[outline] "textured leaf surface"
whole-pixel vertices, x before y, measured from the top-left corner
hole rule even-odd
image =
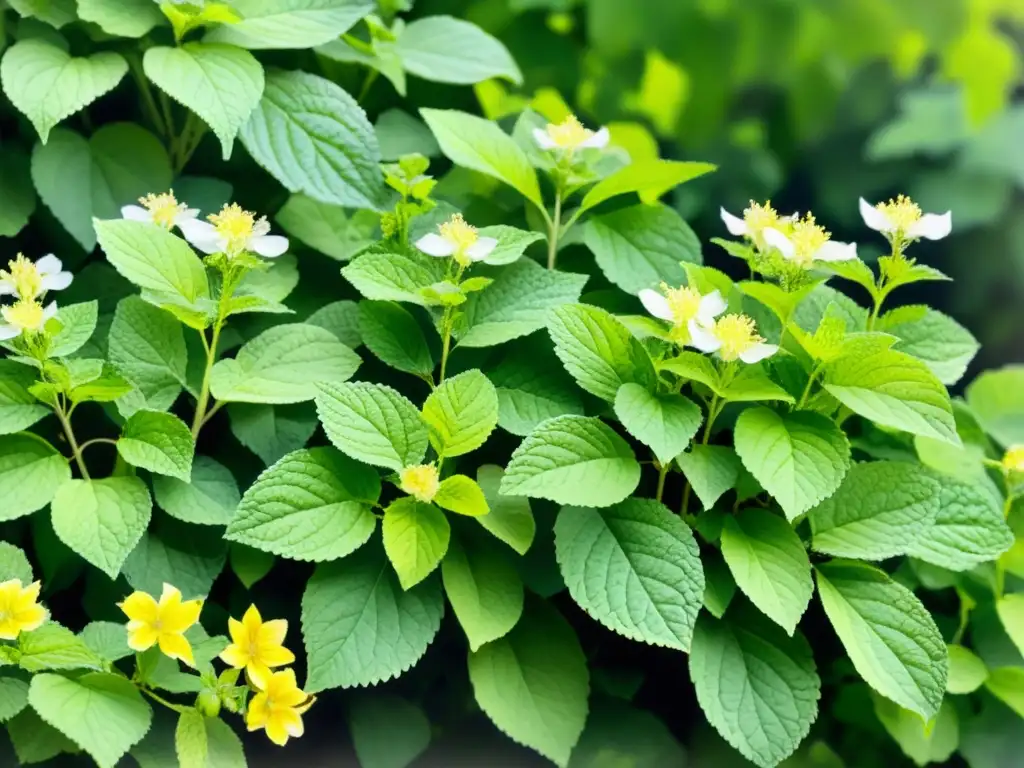
[[[423,406],[422,417],[428,428],[431,443],[440,456],[453,457],[468,453],[480,447],[498,423],[498,398],[494,387],[486,376],[478,370],[473,369],[447,379],[429,395]]]
[[[410,73],[433,81],[456,84],[469,85],[493,78],[503,78],[517,84],[522,83],[522,75],[512,56],[501,42],[470,22],[448,16],[432,16],[412,21],[402,32],[396,44],[395,51],[404,69]]]
[[[109,358],[125,378],[141,392],[148,407],[160,411],[169,409],[179,395],[186,380],[187,352],[182,325],[170,314],[134,296],[130,296],[118,303],[109,334]]]
[[[614,405],[616,415],[628,432],[653,450],[658,460],[664,464],[669,462],[686,448],[703,421],[703,415],[695,403],[680,395],[656,395],[638,384],[628,383],[619,388]]]
[[[138,411],[130,417],[123,427],[121,436],[117,444],[117,449],[122,458],[132,465],[187,482],[191,476],[192,463],[195,446],[190,429],[178,418],[171,414],[152,411]]]
[[[70,630],[58,624],[50,622],[31,632],[19,634],[18,645],[21,652],[20,666],[25,670],[32,673],[49,670],[94,669],[102,671],[103,661],[77,636]]]
[[[287,454],[304,446],[316,430],[317,420],[316,410],[312,403],[277,406],[242,403],[231,403],[227,408],[232,432],[244,446],[260,457],[264,464],[269,466]]]
[[[29,433],[22,433],[0,437],[0,487],[4,488],[3,503],[0,507],[0,520],[10,520],[35,512],[49,503],[63,483],[71,478],[71,471],[67,460],[43,439]]]
[[[208,35],[212,39],[251,49],[303,49],[315,47],[335,39],[346,32],[362,18],[375,10],[371,0],[233,0],[231,5],[243,19],[239,23],[219,25]]]
[[[343,268],[341,273],[365,298],[373,300],[403,302],[426,306],[428,302],[420,290],[444,279],[445,269],[443,261],[415,251],[380,246],[371,248]]]
[[[568,414],[583,415],[584,411],[580,394],[573,381],[562,369],[559,362],[547,344],[528,341],[519,345],[495,368],[487,371],[488,376],[496,388],[499,406],[499,426],[511,433],[522,437],[527,435],[540,423],[550,418]]]
[[[710,509],[723,494],[735,487],[742,468],[741,462],[733,450],[725,446],[721,446],[694,444],[690,450],[677,456],[676,460],[705,509]]]
[[[483,465],[477,471],[477,481],[485,496],[489,510],[488,514],[476,517],[476,521],[498,539],[504,542],[520,555],[524,555],[531,547],[536,533],[536,523],[528,499],[501,493],[500,487],[504,474],[503,470],[495,465]]]
[[[175,528],[165,525],[159,527],[160,533],[148,530],[126,559],[122,568],[122,573],[133,588],[155,595],[161,593],[163,583],[172,583],[180,589],[185,597],[204,597],[209,594],[214,582],[223,569],[226,561],[226,544],[216,537],[196,535],[196,529],[185,526]]]
[[[207,525],[228,525],[240,500],[240,495],[236,481],[231,471],[213,459],[202,455],[195,457],[189,481],[183,481],[173,477],[161,476],[153,477],[153,489],[157,504],[170,515],[184,522]]]
[[[7,360],[0,360],[0,436],[17,432],[29,427],[50,413],[50,409],[40,404],[27,389],[38,380],[36,372],[29,367]]]
[[[448,548],[450,537],[450,526],[444,513],[434,505],[420,502],[411,497],[403,497],[390,504],[385,512],[382,524],[383,541],[386,554],[398,575],[402,588],[408,590],[420,583],[438,567]]]
[[[555,525],[556,556],[565,582],[573,599],[593,617],[609,628],[631,639],[688,652],[705,585],[697,546],[689,527],[660,503],[646,499],[629,499],[619,504],[602,510],[573,507],[562,508]]]
[[[894,335],[900,338],[894,348],[924,362],[943,384],[952,385],[959,381],[979,349],[979,344],[972,334],[949,316],[923,305],[911,305],[897,308],[883,316],[877,329]]]
[[[434,361],[423,330],[413,315],[399,304],[393,302],[363,301],[359,303],[359,335],[369,350],[382,361],[396,369],[424,377],[430,376],[434,368]]]

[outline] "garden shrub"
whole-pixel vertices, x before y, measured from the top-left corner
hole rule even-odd
[[[858,202],[866,236],[886,245],[873,267],[808,213],[780,213],[767,201],[721,216],[721,237],[705,248],[664,194],[716,170],[710,163],[630,156],[609,133],[554,106],[499,122],[441,106],[381,114],[375,125],[331,71],[355,63],[405,93],[410,77],[458,85],[522,78],[505,46],[468,21],[433,15],[407,23],[366,0],[283,0],[156,4],[145,0],[11,1],[0,79],[20,129],[4,156],[2,234],[18,236],[32,219],[62,247],[56,256],[38,251],[38,234],[4,256],[0,375],[0,715],[20,764],[39,763],[70,751],[111,767],[128,755],[143,766],[229,766],[254,758],[304,735],[304,719],[333,730],[343,704],[357,756],[367,768],[410,764],[430,743],[430,720],[456,728],[477,707],[507,737],[559,765],[682,765],[683,709],[656,718],[633,700],[646,672],[664,674],[738,753],[759,766],[822,764],[857,747],[835,731],[866,717],[916,763],[943,762],[961,748],[959,721],[1008,708],[1024,717],[1024,603],[1020,505],[1024,487],[1024,375],[1018,366],[980,375],[961,398],[950,398],[979,345],[953,318],[922,304],[899,304],[900,288],[949,278],[928,263],[930,243],[949,235],[956,213],[926,213],[910,198]],[[502,217],[474,218],[475,197],[500,200]],[[337,734],[311,731],[310,740],[331,745]]]

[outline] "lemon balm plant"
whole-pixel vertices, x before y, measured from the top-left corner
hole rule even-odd
[[[706,163],[630,156],[609,128],[585,123],[558,105],[523,110],[499,124],[458,109],[387,110],[372,124],[360,104],[383,76],[404,97],[410,76],[454,86],[523,78],[503,45],[470,23],[442,15],[405,21],[397,4],[342,0],[15,3],[1,11],[15,33],[0,62],[2,89],[22,121],[14,141],[32,160],[4,172],[4,234],[58,231],[53,254],[31,259],[12,249],[0,274],[0,489],[0,717],[19,763],[41,763],[67,751],[102,766],[239,766],[250,756],[288,762],[304,742],[340,752],[351,743],[365,768],[411,764],[439,736],[483,723],[558,765],[681,765],[704,720],[748,762],[808,766],[832,757],[891,761],[900,753],[919,764],[978,754],[969,734],[1016,727],[999,718],[1022,715],[1024,407],[1019,366],[984,374],[951,399],[978,347],[970,332],[928,305],[897,303],[900,287],[948,279],[929,264],[929,243],[951,234],[952,214],[925,213],[909,198],[859,204],[865,230],[889,251],[870,265],[809,213],[780,213],[768,202],[727,213],[709,251],[662,197],[715,169]]]

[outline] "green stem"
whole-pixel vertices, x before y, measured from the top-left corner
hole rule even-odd
[[[713,424],[724,408],[726,404],[716,393],[712,399],[708,407],[708,414],[705,426],[701,441],[701,445],[707,445],[709,441]],[[687,480],[684,487],[683,497],[680,512],[681,516],[685,519],[689,519],[688,507],[692,489],[691,483]]]
[[[165,128],[165,134],[169,143],[169,151],[172,157],[176,154],[176,140],[172,113],[169,99],[164,92],[158,89],[157,93],[162,111]]]
[[[142,96],[144,108],[157,131],[163,136],[167,138],[167,130],[153,95],[152,89],[142,67],[140,58],[136,55],[129,55],[129,61],[130,69]]]
[[[438,384],[443,383],[445,379],[447,363],[450,351],[451,329],[451,321],[452,307],[446,307],[444,313],[442,324],[442,354],[441,358],[439,380]]]
[[[548,249],[547,266],[549,270],[554,270],[557,258],[558,245],[561,235],[562,189],[559,187],[556,191],[553,216],[549,223],[548,242]]]
[[[82,457],[82,446],[79,445],[74,434],[72,426],[63,408],[56,408],[55,413],[61,424],[70,446],[72,450],[72,456],[78,467],[83,479],[90,480],[90,475]]]
[[[154,700],[166,707],[178,713],[183,713],[192,708],[176,704],[168,701],[148,688],[143,686],[139,686],[139,690]]]
[[[810,395],[814,383],[819,373],[820,366],[816,366],[811,372],[806,386],[799,400],[796,405],[796,410],[800,410],[804,408]]]
[[[201,331],[207,351],[207,357],[199,396],[192,426],[193,439],[197,438],[205,421],[210,398],[210,380],[212,369],[216,361],[216,353],[218,346],[220,332],[223,324],[222,320],[219,316],[213,327],[211,343],[207,345],[205,339],[205,331]]]
[[[79,448],[80,452],[84,453],[85,449],[96,444],[108,444],[116,446],[118,440],[106,438],[93,438],[81,444]]]
[[[669,471],[670,463],[667,463],[660,466],[656,494],[656,500],[660,502],[662,500],[667,476]]]
[[[380,73],[375,69],[369,68],[357,99],[357,103],[362,104]]]

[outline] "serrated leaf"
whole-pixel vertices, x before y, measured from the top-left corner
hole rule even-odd
[[[792,395],[769,378],[758,364],[745,367],[725,385],[721,389],[720,396],[726,401],[735,402],[780,401],[790,403],[795,401]]]
[[[338,261],[348,261],[373,243],[373,236],[378,224],[378,216],[370,211],[355,211],[350,214],[341,206],[321,202],[303,194],[293,194],[275,216],[276,220],[286,232],[312,248]]]
[[[147,531],[123,563],[122,573],[130,585],[135,589],[155,595],[161,593],[163,583],[172,583],[180,589],[185,596],[204,597],[208,595],[214,582],[222,571],[226,561],[226,544],[217,537],[204,537],[190,526],[172,527],[164,524],[156,531]]]
[[[334,445],[351,457],[363,462],[396,470],[419,463],[426,451],[428,438],[427,430],[416,407],[407,399],[391,388],[383,385],[357,382],[344,384],[322,384],[316,399],[317,411],[328,437]]]
[[[192,465],[190,480],[186,481],[166,476],[153,477],[153,489],[157,504],[171,516],[188,523],[207,525],[226,525],[231,521],[241,497],[234,477],[230,470],[211,458],[197,455]]]
[[[484,646],[469,656],[469,675],[477,702],[498,728],[518,742],[533,749],[564,768],[568,763],[571,752],[584,728],[588,709],[589,676],[584,655],[573,630],[554,608],[545,603],[530,601],[521,619],[509,634]]]
[[[400,697],[384,691],[374,691],[367,694],[351,697],[348,708],[348,724],[359,765],[363,768],[404,768],[412,764],[429,746],[431,738],[431,725],[421,708]]]
[[[371,301],[360,301],[359,306],[359,334],[368,349],[381,360],[394,368],[423,377],[430,377],[435,365],[427,340],[419,323],[410,312],[395,302]]]
[[[690,450],[677,456],[676,461],[703,505],[704,509],[710,509],[723,494],[735,487],[742,467],[740,460],[732,449],[724,446],[694,444]]]
[[[877,328],[900,338],[895,348],[924,362],[943,384],[952,385],[959,381],[979,349],[979,344],[972,334],[951,318],[941,312],[922,305],[900,307],[882,316]]]
[[[304,446],[317,428],[316,410],[312,403],[277,406],[241,403],[231,403],[227,408],[232,432],[244,446],[260,457],[264,464],[269,466],[287,454]]]
[[[465,454],[481,447],[497,424],[498,416],[498,400],[494,386],[480,370],[472,369],[445,380],[427,397],[422,410],[422,418],[428,429],[431,444],[439,455],[447,458]]]
[[[1014,643],[1020,653],[1024,655],[1024,593],[1011,593],[1000,597],[995,604],[999,618],[1007,634]]]
[[[371,0],[233,0],[231,6],[242,18],[236,23],[220,25],[209,33],[208,39],[215,40],[251,49],[303,49],[312,48],[335,39],[346,32],[362,18],[375,10]]]
[[[21,652],[20,665],[26,671],[33,673],[49,670],[61,670],[82,669],[103,670],[103,661],[74,632],[58,624],[48,623],[31,632],[19,634],[18,645]]]
[[[31,426],[51,412],[49,408],[42,405],[29,391],[29,387],[36,383],[39,377],[33,368],[7,360],[0,360],[0,436],[15,433]]]
[[[737,585],[757,608],[792,636],[801,617],[806,610],[814,590],[809,559],[800,538],[786,521],[767,510],[748,508],[726,519],[721,536],[721,550]]]
[[[181,765],[195,766],[195,768],[245,768],[247,764],[241,742],[230,726],[218,718],[205,716],[195,709],[187,709],[181,713],[175,731],[175,751]]]
[[[30,584],[34,580],[32,567],[23,551],[15,545],[0,541],[0,582],[17,579],[24,585]]]
[[[422,254],[418,251],[393,247],[383,244],[369,249],[342,268],[341,273],[365,298],[373,300],[403,302],[426,306],[431,304],[421,291],[445,278],[445,266],[442,260]]]
[[[53,674],[40,674],[33,678],[29,693],[30,704],[43,720],[67,736],[90,755],[101,768],[112,768],[131,747],[140,741],[149,729],[152,718],[152,710],[132,683],[118,675],[103,673],[90,673],[74,680]]]
[[[69,480],[58,488],[51,505],[53,528],[60,540],[79,555],[112,578],[116,578],[126,558],[141,538],[149,523],[151,512],[151,499],[145,483],[137,477],[126,476],[94,480]]]
[[[818,589],[824,609],[858,672],[875,690],[901,706],[929,719],[937,713],[946,687],[948,658],[945,644],[930,614],[911,592],[874,567],[847,561],[835,561],[817,566]]]
[[[505,472],[497,465],[484,465],[477,470],[477,481],[485,496],[489,510],[488,514],[475,517],[476,521],[493,535],[507,544],[520,555],[524,555],[531,548],[536,532],[536,523],[528,499],[522,497],[510,496],[501,493],[500,486]]]
[[[140,38],[163,21],[163,16],[157,6],[149,0],[77,0],[78,15],[82,20],[94,23],[109,34],[121,37]]]
[[[91,338],[96,328],[98,317],[98,302],[94,300],[86,302],[64,305],[59,307],[57,317],[62,326],[59,331],[52,336],[49,353],[51,357],[67,357],[79,351]]]
[[[291,453],[263,472],[245,493],[225,535],[229,540],[293,559],[319,561],[340,559],[365,544],[377,524],[371,510],[382,489],[376,472],[356,462],[332,448],[315,448]]]
[[[78,635],[91,651],[107,661],[116,661],[131,655],[133,651],[127,646],[127,633],[123,624],[106,621],[93,621],[84,627]]]
[[[444,513],[434,505],[421,502],[411,497],[403,497],[393,502],[385,511],[382,526],[383,540],[385,551],[397,574],[402,588],[408,590],[420,583],[438,567],[448,548],[450,537],[450,526]]]
[[[187,482],[191,476],[192,464],[195,446],[191,431],[180,419],[171,414],[152,411],[138,411],[127,420],[122,429],[122,434],[117,443],[117,451],[123,459],[132,465]]]
[[[62,752],[78,752],[80,748],[63,734],[43,721],[32,708],[27,707],[9,721],[6,727],[17,758],[23,764],[41,763],[50,760]]]
[[[318,382],[344,382],[354,374],[361,362],[359,356],[339,341],[330,331],[300,322],[272,327],[244,345],[234,359],[223,359],[214,366],[210,381],[211,394],[219,400],[271,404],[287,404],[312,400],[316,395]]]
[[[690,655],[690,672],[700,705],[712,726],[745,757],[763,768],[772,768],[793,752],[808,733],[817,715],[820,683],[809,644],[801,634],[789,637],[761,616],[750,610],[733,610],[721,621],[703,615],[697,623]]]
[[[664,194],[678,185],[715,170],[716,166],[708,163],[694,162],[684,162],[661,159],[653,159],[631,163],[605,178],[589,190],[580,204],[581,211],[588,210],[613,197],[636,192],[644,204],[652,204]]]
[[[379,543],[371,543],[342,561],[320,565],[310,579],[302,598],[302,629],[309,667],[305,690],[316,692],[329,688],[374,685],[403,673],[419,660],[438,631],[443,611],[443,596],[438,577],[432,577],[408,591],[403,591]]]
[[[45,145],[51,129],[66,118],[82,109],[115,87],[127,72],[128,66],[122,55],[112,52],[100,52],[87,57],[71,57],[66,50],[43,38],[22,39],[7,49],[0,64],[0,77],[4,91],[14,106],[32,122]]]
[[[301,192],[321,202],[380,211],[385,204],[385,193],[382,175],[379,170],[380,152],[372,126],[353,97],[336,84],[318,76],[298,71],[275,70],[267,75],[263,97],[240,133],[240,139],[254,160],[291,192]]]
[[[879,461],[854,465],[835,494],[808,513],[813,533],[812,549],[835,556],[879,560],[906,553],[934,522],[938,513],[940,485],[931,472],[919,465],[902,462]]]
[[[695,403],[681,395],[655,395],[643,386],[631,382],[621,386],[616,396],[614,406],[616,415],[628,432],[649,447],[662,464],[666,464],[685,449],[703,421],[702,413]]]
[[[45,440],[28,432],[0,437],[0,487],[5,488],[3,504],[0,508],[0,520],[11,520],[35,512],[50,503],[58,489],[71,477],[71,470],[67,460]]]
[[[0,678],[0,723],[6,723],[21,712],[28,705],[28,695],[29,683],[19,678],[5,676]]]
[[[1024,444],[1024,365],[1009,365],[999,369],[984,372],[967,387],[966,396],[968,404],[985,430],[1005,446]]]
[[[789,520],[793,520],[835,492],[850,466],[850,446],[844,434],[831,419],[813,412],[795,411],[784,414],[762,407],[746,409],[738,419],[735,428],[735,449],[746,468],[778,502]]]
[[[489,513],[488,505],[482,489],[475,481],[464,475],[455,474],[445,478],[440,484],[433,501],[437,505],[443,509],[460,514],[473,517],[483,516]]]
[[[688,652],[705,585],[697,546],[689,527],[660,503],[649,499],[631,499],[602,510],[565,506],[559,514],[555,526],[556,557],[572,598],[593,617],[609,628],[633,640]]]
[[[522,84],[522,75],[512,56],[501,42],[470,22],[448,16],[431,16],[415,20],[403,29],[395,44],[395,52],[403,68],[410,73],[431,81],[461,85],[470,85],[494,78],[504,78],[516,84]]]
[[[192,42],[176,47],[153,47],[146,50],[143,60],[144,71],[148,78],[173,99],[198,115],[213,131],[221,143],[223,159],[229,160],[236,136],[260,101],[264,87],[264,74],[262,66],[251,53],[235,46],[204,42]]]
[[[353,349],[357,349],[362,343],[358,328],[358,305],[355,301],[343,300],[325,305],[309,316],[305,323],[325,328],[333,333],[343,343]]]
[[[628,497],[640,481],[640,468],[628,444],[618,435],[598,419],[579,416],[560,416],[542,423],[520,445],[513,454],[501,484],[502,494],[545,498],[559,503],[602,507],[614,504]]]
[[[186,380],[187,352],[182,325],[169,313],[159,309],[134,296],[119,301],[109,332],[109,357],[124,377],[130,381],[142,394],[147,405],[154,410],[168,410],[177,398]]]
[[[527,342],[518,346],[495,368],[486,372],[496,389],[499,407],[498,425],[512,434],[524,437],[545,420],[562,415],[584,415],[584,409],[580,394],[547,344]]]

